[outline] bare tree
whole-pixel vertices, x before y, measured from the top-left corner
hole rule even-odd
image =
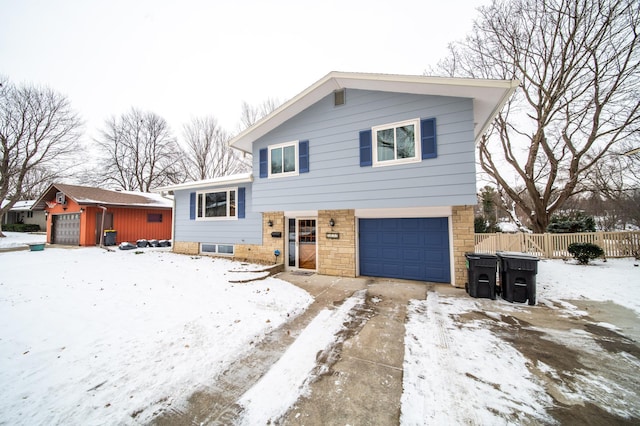
[[[101,132],[101,138],[96,141],[102,155],[100,162],[101,167],[97,173],[101,184],[109,184],[119,189],[147,192],[156,187],[168,184],[182,182],[185,176],[185,171],[182,164],[180,150],[170,130],[166,120],[152,112],[144,112],[133,108],[130,112],[122,114],[119,118],[113,117],[105,122],[105,128]]]
[[[7,204],[0,208],[0,222],[8,210],[25,195],[32,196],[39,186],[49,184],[63,172],[69,165],[68,161],[75,155],[78,149],[82,123],[79,117],[72,109],[66,97],[50,89],[26,85],[18,86],[11,84],[5,79],[0,79],[0,200],[9,200]],[[0,230],[0,237],[4,236]]]
[[[256,106],[251,105],[246,102],[242,102],[241,117],[241,130],[243,130],[250,127],[279,107],[281,103],[278,99],[273,98],[269,98]]]
[[[612,153],[598,163],[589,177],[589,182],[592,186],[594,202],[592,207],[599,209],[594,215],[598,217],[601,227],[606,230],[624,227],[628,224],[640,227],[640,153],[629,155],[624,155],[616,153]]]
[[[473,32],[463,41],[450,46],[451,56],[439,64],[438,70],[445,74],[473,77],[519,79],[522,87],[494,121],[492,131],[483,137],[479,145],[479,157],[481,168],[527,216],[535,232],[544,232],[551,216],[568,199],[584,190],[585,177],[610,149],[629,136],[639,132],[640,114],[640,3],[636,0],[514,0],[510,1],[494,1],[490,6],[479,8],[480,18],[475,22]]]
[[[195,118],[189,123],[184,126],[183,131],[185,146],[185,165],[188,178],[194,180],[201,180],[245,172],[251,168],[243,155],[229,146],[230,135],[220,127],[214,117],[204,117],[202,118]]]

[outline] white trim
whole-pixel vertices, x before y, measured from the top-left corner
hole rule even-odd
[[[268,165],[267,163],[268,178],[280,178],[299,175],[299,140],[295,141],[291,141],[267,146],[268,152],[268,159],[267,157]],[[284,172],[284,149],[290,146],[294,146],[294,151],[295,171]],[[281,148],[282,150],[282,167],[283,171],[279,173],[273,174],[271,170],[271,163],[272,151]]]
[[[224,188],[216,188],[208,190],[196,191],[196,210],[195,221],[221,221],[238,220],[238,187],[228,187]],[[202,207],[203,211],[200,212],[198,206],[201,193],[206,197],[206,194],[219,193],[223,192],[227,192],[226,212],[226,216],[208,217],[204,216],[204,204]],[[230,196],[230,192],[235,192],[234,200],[235,200],[236,207],[234,216],[230,216],[230,209],[231,205]],[[200,216],[201,212],[202,216]]]
[[[421,207],[399,208],[369,209],[356,209],[354,214],[356,218],[413,218],[448,217],[452,216],[452,206],[441,206],[439,207]]]
[[[205,243],[200,243],[199,252],[201,254],[206,255],[226,257],[233,257],[235,254],[235,245],[233,244],[215,243],[211,243],[203,242]],[[230,246],[232,249],[232,253],[220,253],[219,251],[219,247],[222,246]],[[215,252],[203,251],[203,245],[215,246]]]
[[[411,163],[417,163],[422,161],[421,146],[420,123],[420,118],[413,119],[392,123],[380,125],[372,127],[372,167],[380,167]],[[395,128],[413,124],[414,128],[414,157],[388,160],[382,161],[378,160],[378,155],[377,132],[381,130],[385,130],[394,129],[394,158],[397,153],[397,145]]]
[[[304,211],[285,211],[284,214],[285,217],[289,217],[293,218],[297,217],[312,218],[316,218],[317,220],[318,215],[318,211],[314,210],[306,210]]]
[[[178,190],[210,188],[213,188],[220,185],[232,185],[253,182],[253,173],[245,173],[243,174],[239,174],[226,176],[210,179],[183,183],[156,188],[153,192],[161,193],[166,192],[170,192]]]

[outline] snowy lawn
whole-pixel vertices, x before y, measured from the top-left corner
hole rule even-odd
[[[163,248],[108,252],[97,248],[66,249],[47,248],[41,252],[0,252],[0,422],[4,424],[145,424],[166,407],[184,408],[187,398],[196,391],[205,391],[233,361],[248,353],[269,332],[304,311],[313,300],[304,290],[274,278],[242,284],[233,283],[255,276],[258,265],[244,265],[218,258],[176,255]],[[626,384],[619,379],[629,371],[637,371],[640,361],[632,354],[621,351],[602,351],[590,332],[578,328],[552,329],[520,324],[516,317],[540,313],[575,319],[587,315],[571,303],[576,300],[610,301],[633,310],[640,319],[640,268],[633,259],[611,259],[584,266],[558,260],[540,260],[537,277],[537,306],[472,298],[461,292],[430,291],[426,299],[410,301],[404,341],[405,349],[401,425],[555,423],[552,412],[558,393],[577,406],[588,403],[621,417],[640,418],[640,400],[635,379]],[[284,414],[307,389],[316,362],[316,353],[337,342],[337,335],[365,294],[361,292],[346,300],[337,310],[322,310],[265,375],[236,402],[244,409],[240,424],[263,424]],[[515,326],[524,334],[533,333],[556,352],[581,353],[580,368],[563,371],[533,356],[512,337]],[[622,375],[594,375],[590,360]],[[20,245],[20,236],[0,240],[0,247]],[[30,242],[42,241],[42,236],[29,236]],[[616,331],[614,324],[595,324]]]
[[[242,284],[229,282],[247,279],[252,273],[229,271],[258,267],[216,258],[176,255],[165,249],[147,249],[111,252],[98,248],[61,249],[49,247],[40,252],[0,252],[0,378],[0,424],[119,424],[146,423],[161,406],[180,406],[194,391],[203,389],[235,359],[246,353],[268,332],[302,312],[312,301],[312,297],[299,288],[276,278]],[[13,234],[9,240],[1,239],[3,245],[16,243]]]
[[[594,340],[594,336],[582,329],[556,330],[523,326],[523,330],[542,335],[542,339],[558,343],[555,351],[583,354],[578,368],[570,371],[554,369],[538,359],[529,359],[503,337],[520,324],[515,320],[503,321],[512,312],[528,313],[538,310],[566,311],[565,316],[577,317],[588,315],[569,302],[575,300],[610,301],[635,311],[640,327],[640,268],[637,260],[623,259],[596,260],[590,265],[578,265],[575,261],[541,260],[538,265],[537,284],[538,305],[512,304],[500,299],[494,300],[443,296],[434,291],[429,293],[426,300],[414,300],[409,304],[405,340],[405,352],[401,425],[534,423],[551,424],[556,423],[549,413],[554,405],[549,391],[556,386],[569,402],[578,406],[589,403],[620,417],[637,419],[640,414],[637,381],[627,384],[627,378],[634,377],[640,361],[630,353],[603,350]],[[595,375],[585,366],[589,365],[589,354],[594,356],[596,364],[614,366],[621,371],[613,379],[606,374]],[[531,371],[536,371],[549,379],[539,380]],[[599,326],[617,330],[613,325],[600,323]]]

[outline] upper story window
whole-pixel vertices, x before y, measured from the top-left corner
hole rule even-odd
[[[298,141],[269,146],[269,157],[268,161],[269,167],[269,177],[276,177],[298,175],[299,171],[298,164]]]
[[[382,166],[405,163],[417,162],[421,161],[420,126],[420,119],[414,119],[406,121],[378,126],[372,128],[373,166]]]
[[[196,220],[208,220],[237,219],[236,208],[237,210],[236,200],[237,188],[230,188],[209,192],[197,192],[196,216]]]

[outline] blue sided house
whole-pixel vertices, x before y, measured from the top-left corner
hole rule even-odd
[[[518,81],[445,78],[416,76],[331,72],[232,140],[232,147],[252,155],[253,167],[250,173],[168,186],[158,190],[174,193],[173,247],[175,252],[226,256],[241,260],[283,264],[286,269],[315,271],[320,274],[350,277],[369,276],[449,283],[463,287],[466,279],[465,253],[474,249],[473,207],[476,203],[475,145],[494,117],[517,88]]]

